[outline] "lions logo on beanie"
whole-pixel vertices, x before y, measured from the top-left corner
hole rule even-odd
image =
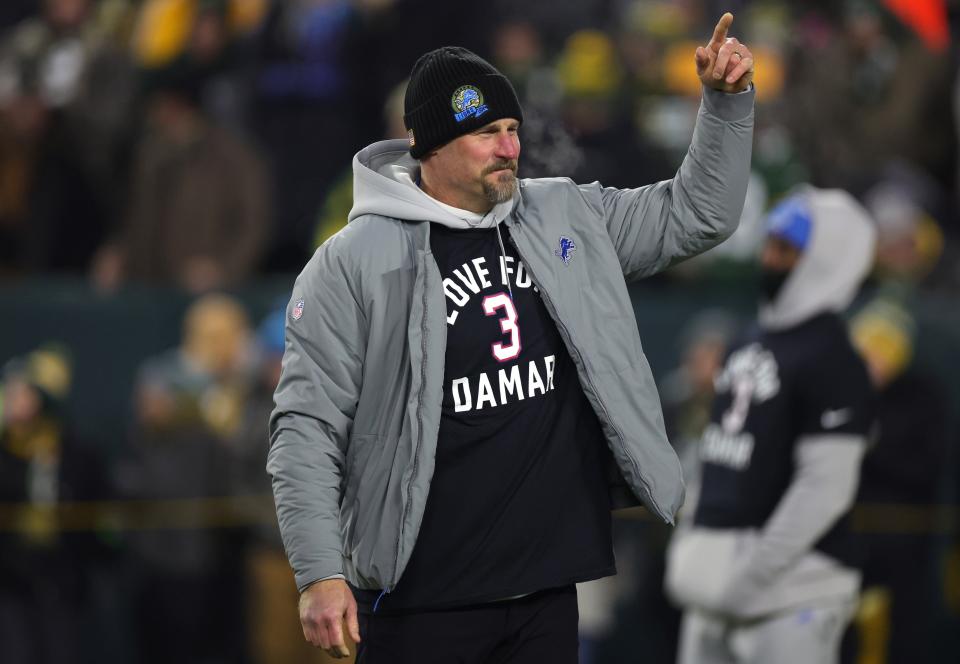
[[[476,87],[468,85],[459,88],[455,91],[451,102],[453,107],[456,112],[455,117],[458,123],[470,117],[479,117],[485,113],[489,109],[483,102],[483,95]]]
[[[414,65],[406,92],[404,121],[408,132],[411,156],[418,160],[431,151],[460,136],[475,130],[490,122],[504,118],[512,118],[522,123],[522,110],[514,88],[506,78],[488,62],[465,48],[448,46],[437,49],[422,56]]]

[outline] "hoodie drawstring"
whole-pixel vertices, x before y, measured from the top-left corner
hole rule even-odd
[[[495,226],[501,252],[501,259],[503,266],[504,274],[506,271],[506,256],[505,249],[500,230],[500,225],[498,222]],[[507,283],[509,294],[511,301],[513,301],[513,296],[511,284],[509,278]]]

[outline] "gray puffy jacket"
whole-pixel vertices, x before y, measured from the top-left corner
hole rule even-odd
[[[341,572],[357,587],[393,590],[412,552],[432,479],[441,411],[447,311],[440,273],[429,248],[430,221],[442,222],[446,212],[412,186],[419,165],[408,156],[405,141],[387,141],[367,147],[354,158],[354,207],[347,227],[320,247],[297,279],[287,314],[286,348],[270,426],[271,442],[267,468],[272,477],[279,524],[298,587]],[[691,146],[675,178],[636,189],[622,190],[575,184],[567,179],[521,180],[518,196],[498,211],[576,366],[586,396],[596,412],[625,486],[654,513],[671,524],[685,493],[678,461],[666,438],[657,390],[642,348],[625,281],[651,275],[719,243],[734,231],[741,212],[748,178],[753,124],[753,90],[732,96],[706,89]],[[577,245],[568,264],[555,255],[561,235]]]

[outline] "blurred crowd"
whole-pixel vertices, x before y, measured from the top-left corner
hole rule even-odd
[[[359,148],[379,138],[402,135],[403,80],[417,55],[437,45],[459,42],[485,55],[510,76],[524,101],[522,176],[562,175],[612,186],[633,186],[671,176],[688,143],[700,93],[690,55],[722,7],[736,11],[735,33],[756,51],[759,100],[751,195],[745,218],[748,225],[798,181],[846,189],[885,211],[884,228],[906,236],[932,261],[957,237],[955,68],[947,45],[888,9],[881,0],[848,0],[843,3],[656,1],[497,3],[483,7],[417,0],[21,0],[4,3],[0,36],[0,278],[67,272],[87,277],[106,290],[130,280],[175,285],[197,293],[238,284],[267,272],[297,272],[317,244],[341,226],[350,202],[350,158]],[[751,258],[755,245],[747,234],[723,250],[727,258]],[[955,268],[944,266],[936,281],[957,284]]]
[[[157,357],[145,357],[134,381],[124,451],[105,459],[96,441],[80,441],[63,409],[72,381],[72,348],[44,344],[5,363],[0,384],[0,660],[79,663],[106,651],[103,661],[296,662],[320,657],[303,645],[296,616],[296,593],[273,520],[266,472],[267,420],[283,347],[283,303],[259,322],[229,293],[269,276],[296,274],[317,245],[341,228],[352,203],[351,155],[372,141],[406,135],[402,122],[404,81],[417,56],[443,44],[461,44],[482,53],[511,78],[523,103],[521,177],[562,176],[626,188],[673,176],[688,146],[701,95],[692,56],[724,9],[735,12],[733,32],[757,57],[757,103],[753,169],[740,229],[726,244],[655,279],[652,288],[717,287],[751,292],[766,211],[801,183],[847,190],[859,199],[879,229],[876,266],[849,326],[881,397],[882,438],[863,466],[862,502],[926,507],[950,500],[956,491],[957,420],[941,373],[922,363],[917,297],[960,295],[960,171],[957,167],[960,88],[955,40],[960,3],[928,3],[946,9],[941,22],[917,19],[900,3],[876,1],[551,0],[450,4],[429,0],[4,0],[0,9],[0,289],[56,274],[72,277],[106,298],[134,284],[170,288],[197,298],[185,314],[181,344]],[[879,638],[887,658],[861,661],[916,661],[916,643],[928,644],[943,605],[938,514],[904,519],[901,530],[867,529],[866,595],[849,652],[867,653]],[[645,522],[622,522],[617,532],[623,577],[584,606],[584,638],[595,661],[609,661],[638,620],[649,625],[648,661],[672,662],[678,616],[661,589],[666,530]],[[680,365],[659,375],[671,437],[689,474],[696,474],[696,443],[707,420],[716,369],[742,322],[735,311],[710,309],[688,322],[676,339]],[[113,631],[99,621],[119,618],[124,636],[93,645],[89,639]]]
[[[210,294],[198,298],[185,313],[181,341],[176,347],[144,360],[135,379],[127,446],[117,455],[109,455],[102,445],[80,439],[64,406],[73,382],[71,352],[62,346],[47,345],[6,362],[0,375],[0,635],[4,662],[85,662],[96,654],[108,661],[171,662],[310,662],[311,653],[298,632],[295,591],[275,523],[264,464],[268,419],[283,353],[284,309],[279,307],[254,327],[242,303],[228,295]],[[91,623],[107,616],[115,621],[112,628]]]

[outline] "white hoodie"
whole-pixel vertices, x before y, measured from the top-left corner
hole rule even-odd
[[[406,141],[396,140],[375,143],[356,154],[353,161],[354,183],[354,205],[349,214],[348,221],[367,214],[382,214],[382,200],[389,199],[392,216],[403,219],[414,219],[438,223],[454,229],[493,228],[509,215],[516,201],[516,196],[511,200],[495,205],[491,211],[484,215],[449,206],[427,195],[417,184],[420,177],[420,163],[409,155],[409,147]]]
[[[820,189],[804,186],[796,192],[804,201],[811,214],[812,228],[808,245],[772,303],[762,305],[758,320],[764,328],[775,330],[793,327],[822,312],[843,312],[852,302],[860,285],[872,266],[876,240],[875,227],[866,210],[847,192],[839,189]]]
[[[853,505],[859,476],[859,468],[866,441],[822,434],[805,436],[795,443],[795,474],[789,487],[763,529],[704,529],[682,522],[669,547],[666,581],[667,592],[679,605],[733,620],[754,620],[789,608],[825,601],[852,601],[861,582],[859,573],[811,547]],[[876,231],[865,210],[846,192],[805,187],[799,191],[812,215],[810,242],[773,302],[761,306],[759,322],[766,330],[785,330],[824,312],[841,312],[849,306],[872,264]],[[697,504],[697,482],[690,481],[686,506]]]

